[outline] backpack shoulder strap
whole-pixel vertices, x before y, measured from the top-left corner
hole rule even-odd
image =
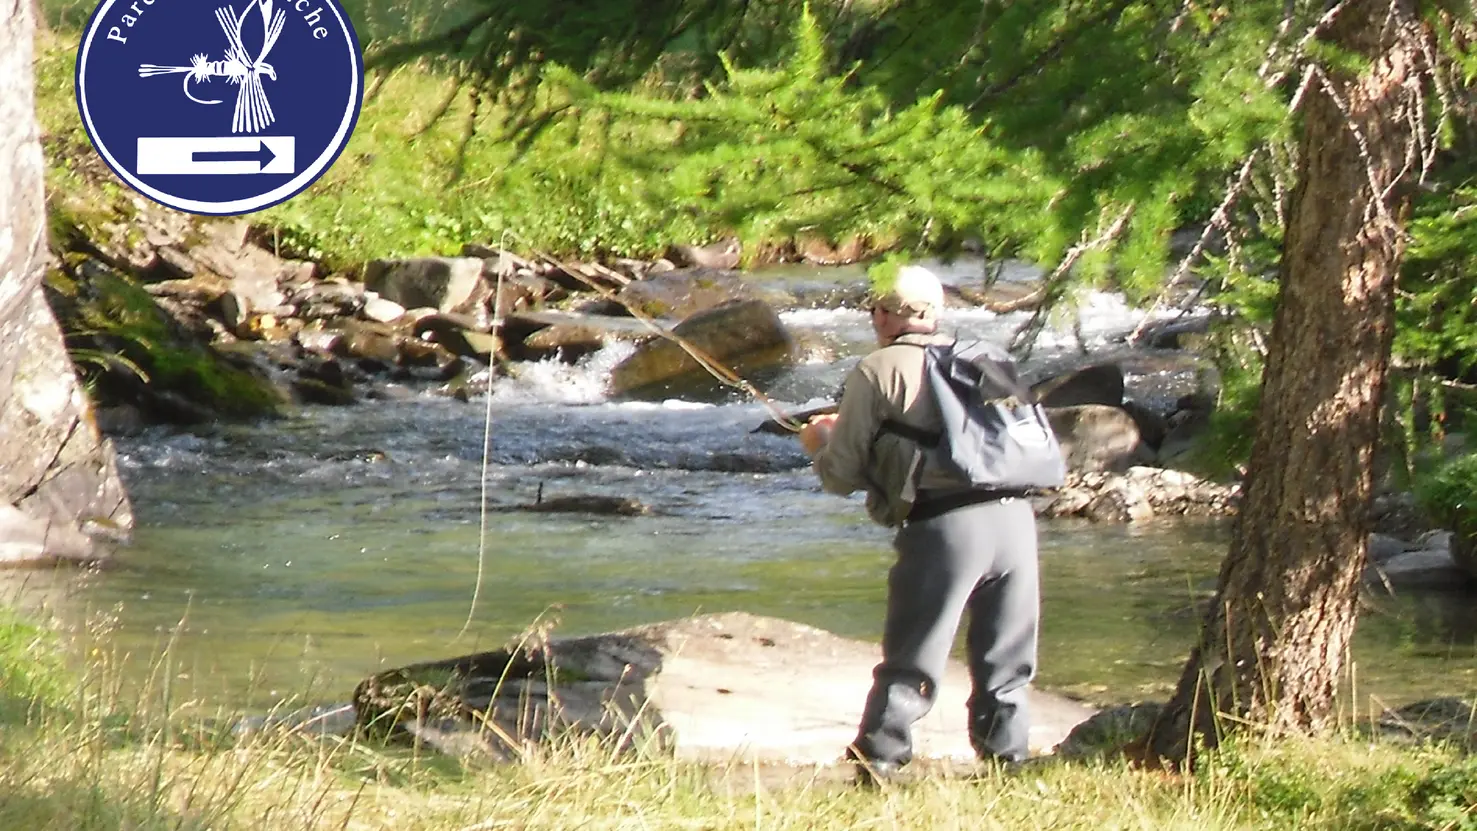
[[[879,432],[889,432],[929,448],[936,447],[941,439],[942,435],[941,431],[929,431],[918,428],[893,419],[884,419],[879,426]]]
[[[930,449],[937,447],[942,438],[942,432],[925,430],[894,419],[884,419],[880,424],[878,430],[879,435],[884,432],[891,433]],[[923,344],[905,341],[895,341],[891,346],[906,346],[924,350],[924,360],[927,362],[932,354],[931,348],[935,346],[943,346],[943,344]],[[947,345],[951,352],[958,345],[956,340]],[[928,384],[926,363],[925,364],[925,384]]]

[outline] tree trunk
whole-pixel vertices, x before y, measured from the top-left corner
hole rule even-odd
[[[42,184],[43,163],[34,111],[32,65],[32,0],[0,0],[0,565],[58,559],[95,559],[103,555],[83,527],[121,533],[132,524],[132,512],[117,473],[112,446],[98,434],[59,329],[40,288],[47,256],[47,223]]]
[[[1146,749],[1152,758],[1190,762],[1195,736],[1213,748],[1224,731],[1238,726],[1275,732],[1314,731],[1327,726],[1355,622],[1358,585],[1366,557],[1374,453],[1393,328],[1395,278],[1404,249],[1402,225],[1410,201],[1409,174],[1416,165],[1411,120],[1418,106],[1411,87],[1420,81],[1415,51],[1396,25],[1419,26],[1409,0],[1350,0],[1321,37],[1332,46],[1365,59],[1327,67],[1314,79],[1303,103],[1299,182],[1291,200],[1281,265],[1280,296],[1265,367],[1256,433],[1239,514],[1214,601],[1174,694],[1149,733]]]

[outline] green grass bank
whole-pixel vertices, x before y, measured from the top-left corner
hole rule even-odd
[[[1398,744],[1360,739],[1353,728],[1325,739],[1273,742],[1249,737],[1211,755],[1194,775],[1178,776],[1131,770],[1119,760],[1044,761],[1015,772],[943,770],[925,766],[907,781],[872,791],[850,785],[839,770],[693,764],[653,755],[618,755],[598,743],[569,740],[529,752],[520,765],[472,764],[356,740],[268,730],[237,734],[230,712],[201,719],[190,692],[173,684],[169,654],[124,658],[108,652],[102,629],[65,642],[11,611],[0,616],[0,827],[45,831],[163,831],[167,829],[396,829],[400,831],[516,829],[847,829],[920,828],[1477,829],[1477,762],[1452,746]],[[135,695],[120,692],[120,660],[150,660],[152,682]]]

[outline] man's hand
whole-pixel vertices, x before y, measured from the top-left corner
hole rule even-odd
[[[803,448],[809,455],[814,456],[829,440],[835,423],[838,417],[835,413],[813,416],[800,430],[799,439]]]

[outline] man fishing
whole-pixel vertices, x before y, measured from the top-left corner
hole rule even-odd
[[[837,413],[813,417],[800,431],[800,439],[826,492],[842,495],[865,490],[867,514],[877,523],[898,529],[893,542],[898,557],[890,571],[882,650],[856,738],[846,752],[864,783],[886,778],[912,759],[911,725],[931,710],[963,612],[969,610],[965,649],[973,689],[968,701],[970,742],[980,758],[1019,762],[1028,755],[1027,686],[1035,672],[1039,605],[1036,526],[1032,506],[1020,493],[975,489],[921,464],[920,444],[885,427],[889,419],[920,432],[939,432],[941,413],[925,382],[925,346],[952,342],[937,330],[945,299],[938,278],[928,269],[904,265],[891,280],[874,282],[869,313],[879,348],[863,359],[847,377]]]

